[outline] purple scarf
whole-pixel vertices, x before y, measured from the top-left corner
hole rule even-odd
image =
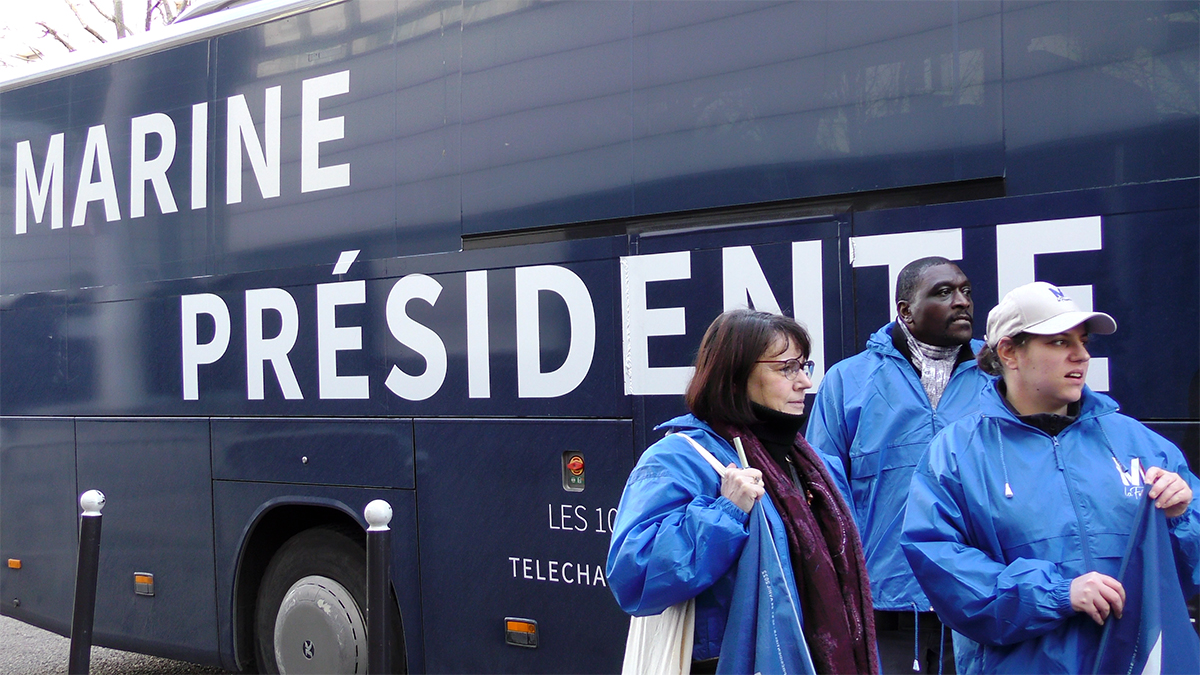
[[[795,580],[803,613],[805,637],[818,673],[879,673],[875,631],[869,581],[858,533],[848,509],[821,461],[803,437],[798,433],[788,456],[804,490],[797,489],[788,469],[772,459],[756,436],[745,428],[714,424],[712,428],[727,439],[741,437],[750,465],[763,472],[765,487],[784,522]]]

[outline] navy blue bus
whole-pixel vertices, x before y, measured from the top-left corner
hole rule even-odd
[[[742,305],[794,314],[814,333],[817,374],[861,349],[868,335],[889,319],[898,267],[925,254],[960,260],[982,314],[1007,290],[1037,278],[1069,288],[1075,299],[1115,315],[1121,331],[1095,342],[1089,383],[1182,447],[1196,467],[1200,370],[1200,3],[1163,1],[547,2],[524,0],[264,0],[181,21],[152,38],[0,83],[0,559],[2,614],[66,635],[70,626],[79,493],[97,488],[106,495],[94,643],[240,670],[303,672],[317,662],[361,673],[365,505],[378,498],[391,504],[396,661],[412,672],[615,672],[627,626],[603,575],[609,531],[625,478],[659,422],[678,413],[700,333],[722,309]]]

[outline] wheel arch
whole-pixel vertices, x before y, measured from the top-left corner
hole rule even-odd
[[[250,520],[241,542],[233,586],[233,609],[234,657],[238,668],[244,670],[254,665],[254,620],[258,591],[268,564],[277,551],[287,540],[303,531],[316,527],[333,526],[352,536],[365,549],[366,531],[353,513],[344,503],[334,500],[314,498],[281,498],[262,505]]]

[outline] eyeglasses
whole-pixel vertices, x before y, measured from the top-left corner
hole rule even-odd
[[[814,372],[815,364],[812,360],[802,361],[796,358],[784,360],[759,360],[755,363],[780,363],[785,364],[780,371],[788,380],[795,380],[802,369],[810,379]]]

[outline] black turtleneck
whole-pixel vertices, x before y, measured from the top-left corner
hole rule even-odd
[[[1065,416],[1052,413],[1038,413],[1026,415],[1021,415],[1007,399],[1007,391],[1005,383],[1001,380],[997,384],[997,388],[1006,407],[1021,421],[1042,431],[1051,436],[1056,436],[1069,425],[1076,421],[1081,411],[1081,400],[1068,404]]]
[[[794,415],[774,410],[751,401],[751,407],[758,421],[749,425],[749,429],[759,440],[772,458],[782,467],[787,467],[786,458],[795,442],[796,437],[804,420],[804,415]]]

